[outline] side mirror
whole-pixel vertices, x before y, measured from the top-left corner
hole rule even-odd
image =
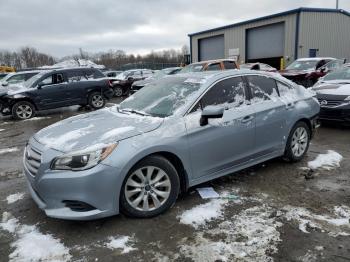
[[[43,89],[41,88],[45,85],[44,84],[43,82],[39,82],[37,85],[38,89]]]
[[[208,119],[221,118],[222,118],[224,113],[224,109],[223,107],[211,106],[206,106],[202,112],[200,120],[200,126],[203,126],[208,125]]]
[[[5,87],[9,85],[8,82],[4,82],[5,83],[1,83],[3,84],[1,85]]]

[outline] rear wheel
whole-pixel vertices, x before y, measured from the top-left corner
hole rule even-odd
[[[18,120],[24,120],[29,119],[33,117],[35,113],[35,109],[33,104],[29,102],[25,101],[20,101],[16,103],[15,103],[12,108],[12,117]]]
[[[180,183],[177,172],[173,165],[166,159],[160,156],[150,156],[139,162],[129,173],[125,179],[121,191],[121,197],[120,199],[121,211],[128,216],[144,218],[152,217],[161,214],[172,206],[175,202],[179,193]]]
[[[106,101],[102,94],[98,92],[95,92],[90,94],[88,100],[90,107],[92,107],[94,109],[99,109],[104,107],[106,103]]]
[[[306,153],[308,149],[311,137],[311,133],[310,129],[306,123],[304,122],[299,122],[295,124],[295,125],[292,129],[287,142],[284,158],[289,161],[294,162],[300,161],[303,158]]]
[[[114,88],[114,95],[117,97],[121,97],[123,95],[123,91],[122,87],[118,86],[117,86],[115,87]]]

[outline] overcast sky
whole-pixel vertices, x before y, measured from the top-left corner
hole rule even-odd
[[[190,44],[187,34],[215,27],[304,6],[309,7],[335,8],[335,0],[21,0],[0,0],[0,49],[14,50],[20,47],[28,45],[36,48],[41,51],[60,57],[78,52],[79,47],[88,52],[94,52],[120,49],[129,52],[144,54],[152,50],[158,50],[172,48],[180,48],[185,44]],[[340,0],[340,8],[350,11],[350,0]]]

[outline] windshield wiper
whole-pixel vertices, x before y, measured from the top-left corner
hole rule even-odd
[[[132,109],[128,109],[128,108],[126,109],[119,109],[122,111],[131,113],[136,114],[143,116],[151,116],[151,115],[144,112]]]

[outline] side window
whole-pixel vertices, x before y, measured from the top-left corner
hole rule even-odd
[[[235,63],[232,61],[225,61],[223,62],[225,69],[236,69],[237,68]]]
[[[209,105],[222,105],[220,104],[226,105],[230,107],[237,107],[244,103],[245,99],[244,83],[241,77],[235,77],[223,80],[214,85],[203,97],[201,100],[202,109]]]
[[[82,80],[83,78],[84,80],[84,76],[82,71],[74,70],[76,71],[68,71],[67,74],[67,78],[69,83],[76,82],[78,82]]]
[[[221,70],[221,68],[220,63],[216,63],[208,65],[207,70],[208,71],[214,71]]]
[[[49,76],[47,76],[44,80],[40,81],[45,85],[47,85],[58,84],[64,82],[64,77],[62,73],[56,73],[58,74],[53,74]]]
[[[138,71],[134,72],[134,73],[133,77],[136,78],[141,78],[142,76],[142,72],[141,71]]]
[[[20,81],[24,81],[25,76],[23,75],[25,74],[18,74],[20,75],[15,75],[11,77],[6,81],[9,83],[15,83]]]
[[[263,76],[251,75],[252,76],[247,76],[247,78],[251,92],[253,97],[252,102],[257,102],[265,100],[273,100],[277,98],[278,98],[278,94],[275,80],[274,79]]]
[[[286,97],[290,96],[292,90],[294,90],[293,87],[290,86],[283,83],[279,81],[276,81],[277,86],[279,93],[281,97]]]

